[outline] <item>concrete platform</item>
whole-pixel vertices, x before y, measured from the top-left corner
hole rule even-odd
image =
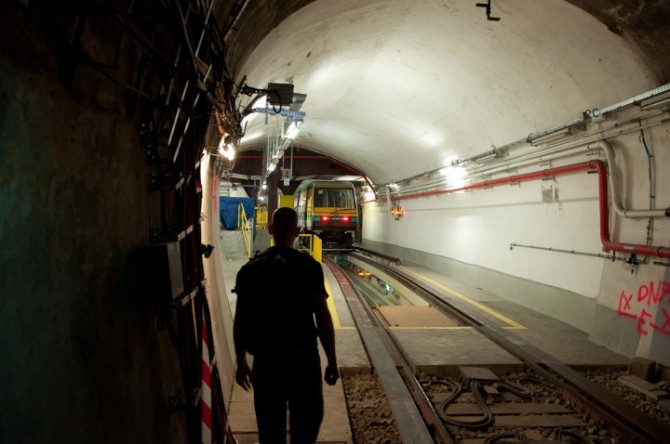
[[[328,302],[335,329],[336,349],[340,371],[343,376],[370,372],[370,364],[345,300],[335,278],[327,267],[323,267],[326,289],[330,295]],[[338,381],[333,387],[323,383],[325,413],[317,443],[340,443],[349,444],[353,441],[342,383]],[[229,412],[230,425],[240,444],[258,443],[256,419],[253,404],[253,391],[246,392],[236,384],[233,389]],[[235,277],[238,271],[247,260],[232,258],[226,261],[224,268],[224,278],[227,284],[228,297],[233,313],[236,305],[236,295],[229,290],[234,287]],[[320,347],[322,366],[325,366],[326,359]]]

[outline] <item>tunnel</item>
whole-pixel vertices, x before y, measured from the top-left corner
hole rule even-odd
[[[231,433],[226,421],[235,368],[232,335],[233,312],[225,297],[235,283],[221,271],[226,247],[221,238],[220,196],[245,196],[270,213],[305,180],[318,178],[353,182],[358,196],[360,225],[354,241],[363,247],[444,273],[579,329],[594,343],[630,358],[653,359],[670,379],[670,138],[670,4],[661,0],[489,0],[485,3],[450,0],[195,0],[63,0],[6,0],[0,8],[0,217],[0,351],[0,443],[189,443],[201,441],[204,361],[208,367],[207,400],[215,437]]]

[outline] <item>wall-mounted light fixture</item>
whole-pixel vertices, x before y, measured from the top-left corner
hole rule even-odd
[[[284,137],[291,140],[295,139],[299,131],[300,127],[302,123],[302,119],[298,120],[299,119],[295,119],[291,120],[284,134]]]
[[[537,146],[542,144],[554,142],[561,138],[562,138],[571,134],[571,131],[570,127],[565,127],[558,130],[535,134],[528,136],[528,142],[533,146]]]
[[[451,188],[458,188],[464,186],[468,181],[468,174],[467,170],[463,167],[459,166],[448,166],[439,170],[440,175],[444,177],[444,180],[447,186]]]
[[[236,153],[235,145],[231,139],[229,135],[224,134],[219,143],[217,150],[219,154],[231,162],[235,159]]]
[[[402,217],[403,217],[405,213],[403,209],[398,205],[391,208],[390,212],[391,214],[394,218],[394,220],[398,220]]]
[[[640,108],[644,110],[668,104],[670,101],[670,92],[665,92],[667,93],[660,94],[644,100],[640,101]]]

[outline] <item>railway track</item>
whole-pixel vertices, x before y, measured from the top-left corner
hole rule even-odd
[[[662,424],[643,414],[572,369],[557,361],[543,351],[497,327],[487,317],[450,304],[436,289],[388,265],[392,258],[384,257],[383,262],[352,252],[358,263],[365,262],[371,268],[364,270],[339,266],[330,260],[325,261],[339,280],[375,369],[389,400],[403,442],[474,443],[550,442],[629,443],[660,443],[670,441],[670,426]],[[406,353],[394,339],[373,308],[378,302],[364,302],[360,295],[385,286],[378,281],[370,282],[379,270],[430,303],[434,307],[460,324],[469,326],[523,362],[524,369],[515,373],[496,374],[484,367],[462,366],[456,379],[427,374],[415,375],[405,357]],[[418,414],[423,424],[418,426]]]

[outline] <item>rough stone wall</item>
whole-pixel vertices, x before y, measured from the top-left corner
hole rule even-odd
[[[145,155],[137,134],[138,122],[126,115],[126,92],[93,69],[79,65],[70,73],[64,72],[64,51],[54,33],[54,23],[34,4],[9,1],[0,8],[0,295],[0,310],[0,442],[114,443],[187,442],[183,410],[171,413],[170,396],[182,393],[178,358],[166,330],[159,330],[158,312],[137,290],[137,275],[129,254],[138,246],[149,244],[151,231],[160,221],[158,194],[149,192]],[[115,47],[114,35],[102,28],[98,37],[87,42],[91,54],[104,58],[104,48]],[[124,51],[117,73],[133,70],[132,51]]]
[[[229,44],[228,61],[231,71],[234,75],[238,74],[237,70],[241,68],[246,60],[256,47],[267,35],[273,29],[294,12],[313,2],[315,0],[287,0],[278,2],[274,0],[260,0],[258,1],[250,1],[241,13],[235,25],[230,29],[227,41]]]
[[[643,55],[660,85],[670,82],[670,64],[667,60],[667,55],[670,50],[670,29],[667,25],[670,20],[670,4],[664,0],[652,0],[637,2],[633,2],[617,0],[566,0],[595,17],[606,26],[612,32],[623,37],[637,47]]]

